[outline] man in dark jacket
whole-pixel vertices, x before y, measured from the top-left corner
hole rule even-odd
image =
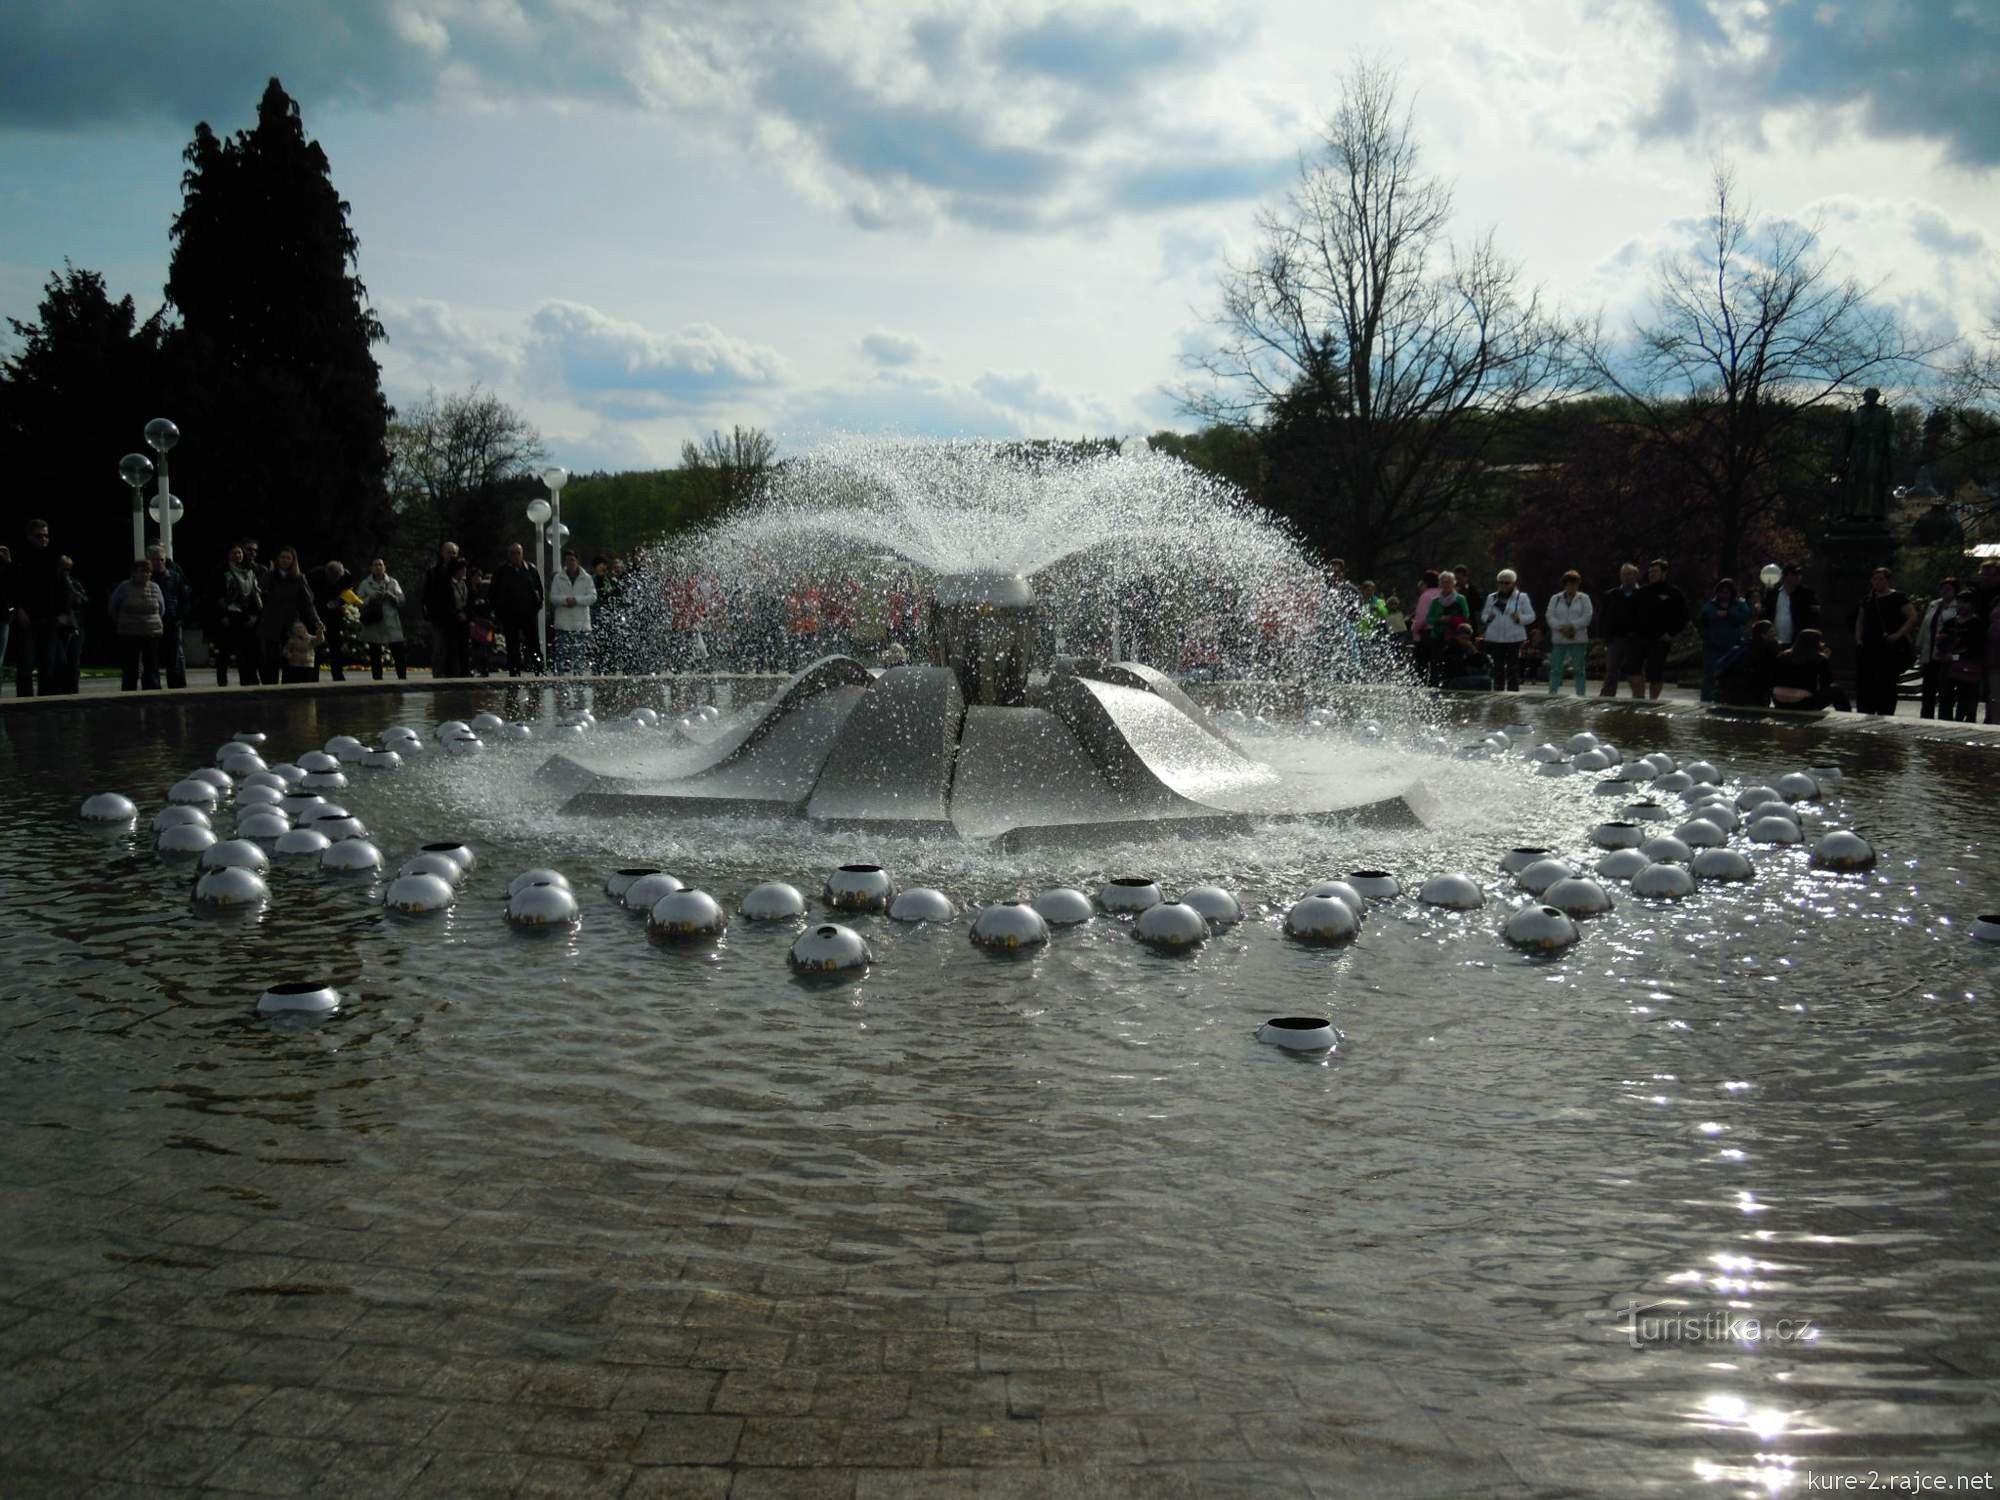
[[[1820,609],[1813,591],[1803,584],[1801,566],[1795,562],[1784,565],[1780,585],[1766,596],[1761,611],[1762,617],[1774,623],[1776,644],[1786,650],[1801,630],[1820,628]]]
[[[1649,564],[1647,584],[1638,591],[1636,603],[1637,637],[1642,647],[1642,660],[1629,665],[1635,697],[1660,698],[1668,653],[1674,639],[1689,624],[1689,612],[1684,593],[1668,581],[1668,561],[1658,557]]]
[[[27,523],[27,545],[16,563],[13,604],[14,642],[17,658],[17,696],[35,697],[38,673],[43,694],[54,691],[51,681],[51,662],[58,634],[57,615],[69,607],[59,572],[58,555],[51,549],[49,524],[38,518]]]
[[[520,677],[524,660],[532,673],[539,675],[542,670],[538,641],[537,625],[543,608],[543,587],[538,574],[525,563],[523,548],[517,543],[508,548],[507,559],[496,571],[490,586],[490,597],[495,615],[506,641],[507,663],[510,676]]]
[[[1615,698],[1621,675],[1632,680],[1634,698],[1643,697],[1643,639],[1639,634],[1639,571],[1635,563],[1621,565],[1619,587],[1606,593],[1597,603],[1596,621],[1606,649],[1606,663],[1600,696]]]
[[[433,678],[466,676],[468,671],[469,621],[466,598],[460,583],[455,583],[453,574],[459,551],[455,543],[446,541],[439,545],[437,560],[426,572],[422,588],[422,604],[431,634]]]
[[[4,675],[4,669],[13,627],[15,578],[11,549],[4,545],[0,545],[0,675]]]
[[[183,629],[192,611],[193,590],[184,572],[176,561],[168,559],[161,544],[155,543],[147,548],[146,556],[150,581],[160,590],[163,603],[163,633],[159,642],[159,667],[168,689],[186,688],[186,668]]]
[[[344,682],[345,622],[345,602],[341,596],[351,588],[351,580],[343,563],[334,558],[310,574],[309,579],[324,632],[322,651],[329,663],[331,680]]]

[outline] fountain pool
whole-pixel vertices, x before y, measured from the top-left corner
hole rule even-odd
[[[959,836],[874,834],[748,819],[575,820],[531,744],[460,759],[431,749],[337,793],[398,867],[425,843],[466,839],[479,857],[449,913],[406,921],[383,912],[380,880],[275,861],[269,905],[247,917],[202,914],[145,833],[168,788],[239,728],[267,730],[266,758],[489,709],[553,724],[554,701],[447,693],[226,699],[10,712],[0,719],[4,1014],[0,1360],[9,1424],[0,1477],[8,1494],[173,1486],[695,1494],[740,1491],[1127,1493],[1805,1493],[1808,1475],[1991,1467],[1996,1221],[1985,1126],[2000,1061],[1996,952],[1966,934],[1995,905],[1994,745],[1839,724],[1780,726],[1533,702],[1534,741],[1591,728],[1625,750],[1707,757],[1744,788],[1808,764],[1842,767],[1840,794],[1806,822],[1865,832],[1882,860],[1862,874],[1813,873],[1804,847],[1740,847],[1756,875],[1657,905],[1628,894],[1554,959],[1516,952],[1499,935],[1515,894],[1498,861],[1518,844],[1588,863],[1611,801],[1522,759],[1420,758],[1441,811],[1427,828],[1269,822],[1248,833],[1011,852]],[[796,924],[736,921],[718,944],[663,948],[601,891],[613,867],[656,863],[725,905],[766,879],[816,892],[834,866],[858,860],[946,893],[958,919],[913,925],[854,915],[876,962],[850,983],[804,983],[784,963]],[[1103,916],[1019,957],[966,941],[981,904],[1131,874],[1232,890],[1245,914],[1190,955],[1159,954]],[[1304,947],[1279,931],[1288,903],[1314,882],[1358,869],[1476,875],[1488,904],[1470,913],[1378,902],[1349,947]],[[1420,750],[1320,731],[1259,746],[1291,775],[1390,778]],[[569,876],[583,919],[549,934],[509,927],[507,884],[532,866]],[[281,982],[321,978],[345,1003],[319,1023],[259,1018],[257,997]],[[1263,1045],[1266,1021],[1325,1015],[1341,1034],[1330,1054]],[[99,789],[135,798],[140,832],[87,828],[75,809]],[[1524,710],[1496,700],[1454,709],[1453,744]]]

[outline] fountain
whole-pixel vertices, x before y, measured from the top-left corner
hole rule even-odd
[[[828,828],[988,837],[1009,848],[1122,839],[1151,832],[1238,831],[1271,816],[1356,819],[1376,825],[1421,823],[1426,796],[1414,777],[1391,793],[1307,798],[1229,737],[1161,670],[1118,656],[1136,621],[1119,602],[1148,578],[1139,628],[1158,627],[1164,546],[1176,564],[1267,614],[1283,598],[1294,620],[1333,620],[1339,608],[1295,546],[1271,523],[1181,464],[1145,457],[1028,462],[995,449],[949,444],[943,450],[868,446],[809,462],[757,510],[702,542],[701,566],[725,573],[736,596],[776,590],[784,559],[809,551],[818,567],[864,572],[888,546],[893,564],[927,573],[921,662],[872,669],[844,651],[823,656],[796,672],[767,707],[739,714],[710,739],[686,724],[666,751],[610,769],[568,752],[549,761],[546,774],[571,788],[570,813],[624,817],[740,813],[803,817]],[[1067,631],[1038,598],[1037,576],[1059,575],[1065,596],[1110,599],[1107,660],[1058,650]]]
[[[743,517],[711,540],[727,587],[891,555],[936,606],[896,667],[861,643],[815,651],[766,709],[736,708],[708,683],[478,684],[120,702],[30,703],[0,711],[0,897],[16,917],[5,948],[9,1324],[0,1351],[24,1391],[0,1465],[6,1493],[256,1481],[265,1438],[160,1439],[249,1375],[278,1389],[250,1426],[283,1425],[322,1386],[352,1400],[420,1378],[438,1424],[374,1432],[370,1463],[449,1487],[503,1458],[574,1488],[566,1391],[618,1392],[587,1435],[632,1457],[635,1484],[798,1483],[800,1466],[884,1452],[918,1484],[958,1493],[991,1461],[1047,1490],[1321,1487],[1507,1494],[1587,1473],[1594,1493],[1769,1492],[1798,1452],[1840,1474],[1922,1441],[1939,1474],[1987,1467],[1979,1305],[1993,1276],[1979,1068],[1999,1052],[1991,735],[1871,723],[1737,724],[1649,705],[1408,695],[1407,733],[1389,695],[1238,696],[1211,718],[1129,657],[1184,669],[1137,590],[1226,598],[1240,625],[1298,580],[1296,549],[1186,479],[1129,461],[1034,475],[953,451],[887,466],[888,489],[939,465],[908,505],[804,464],[820,496]],[[381,842],[342,837],[312,860],[271,858],[286,829],[341,822],[288,760],[338,733],[397,754],[334,794]],[[234,772],[235,794],[161,808],[170,787],[254,712],[271,769]],[[1264,811],[1394,799],[1416,769],[1436,791],[1421,825],[1265,821]],[[740,1425],[737,1396],[770,1398],[775,1357],[810,1444]],[[300,1441],[279,1454],[292,1478],[340,1488],[353,1445]],[[1612,767],[1548,778],[1526,752],[1594,730]],[[623,802],[783,817],[580,818],[565,808]],[[1248,642],[1274,680],[1329,667],[1326,633],[1286,657]],[[152,839],[172,826],[212,831],[211,860],[158,858]],[[98,1410],[156,1402],[163,1379],[183,1388],[107,1444]],[[690,1409],[726,1443],[684,1466]],[[1758,1345],[1714,1332],[1721,1316],[1764,1319]],[[1022,831],[1063,845],[1017,853],[992,842]]]

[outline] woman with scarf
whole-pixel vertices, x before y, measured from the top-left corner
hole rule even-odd
[[[229,661],[235,660],[241,685],[257,685],[260,677],[260,656],[255,627],[263,606],[260,580],[240,544],[231,544],[214,596],[213,649],[218,685],[228,687]]]

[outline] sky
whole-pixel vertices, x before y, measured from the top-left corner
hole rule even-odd
[[[1287,0],[1100,5],[1033,0],[291,0],[36,0],[0,9],[0,314],[30,320],[44,281],[68,258],[151,312],[161,301],[184,148],[198,119],[225,133],[250,125],[266,78],[279,76],[328,156],[360,244],[360,274],[390,338],[376,349],[391,402],[481,385],[534,421],[552,457],[578,471],[672,465],[684,440],[739,423],[765,428],[791,454],[843,434],[1077,437],[1193,426],[1174,396],[1216,310],[1219,278],[1256,248],[1258,211],[1279,204],[1356,62],[1397,69],[1429,170],[1454,186],[1454,235],[1493,237],[1552,304],[1624,328],[1640,313],[1659,258],[1697,242],[1719,159],[1758,213],[1816,225],[1842,266],[1921,329],[1943,337],[2000,323],[2000,2],[1981,0]]]

